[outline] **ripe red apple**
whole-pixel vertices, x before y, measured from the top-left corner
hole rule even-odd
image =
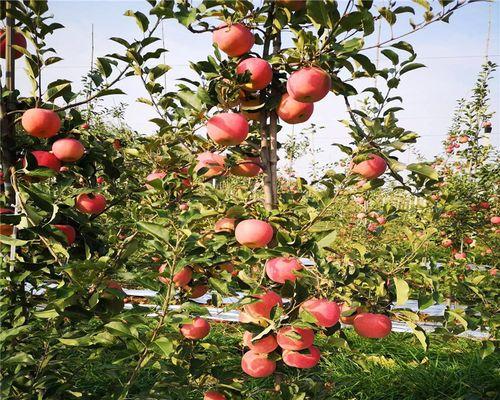
[[[164,179],[167,174],[164,172],[160,171],[156,171],[151,173],[146,176],[146,182],[151,182],[157,179],[161,180]],[[145,183],[145,186],[149,189],[153,189],[155,188],[147,183]]]
[[[264,247],[272,240],[274,232],[272,227],[268,222],[253,219],[241,221],[236,227],[235,234],[236,241],[242,245],[251,248],[259,248]]]
[[[282,6],[287,8],[292,11],[298,11],[306,7],[306,0],[276,0],[276,3]]]
[[[294,282],[297,277],[294,273],[294,271],[300,271],[303,267],[299,260],[295,258],[291,257],[278,257],[268,260],[265,265],[266,274],[272,281],[283,284],[288,280]]]
[[[174,284],[178,287],[182,287],[186,286],[190,282],[192,278],[193,272],[191,268],[186,266],[184,267],[178,272],[174,274],[173,279]],[[162,283],[169,284],[170,278],[162,276],[162,275],[167,267],[167,264],[162,264],[159,269],[159,273],[160,275],[159,279]]]
[[[249,130],[248,122],[243,115],[236,113],[229,112],[227,113],[220,113],[212,117],[208,120],[207,127],[208,136],[216,143],[225,146],[232,146],[240,144],[247,138]]]
[[[280,296],[272,290],[268,290],[263,294],[254,295],[253,297],[258,299],[260,299],[250,304],[248,304],[243,307],[243,311],[253,318],[265,318],[269,320],[272,309],[276,306],[282,306],[282,300]]]
[[[85,153],[85,149],[81,142],[75,139],[69,138],[60,139],[53,143],[52,148],[52,153],[60,160],[64,162],[75,162],[81,159]]]
[[[219,264],[218,267],[219,267],[221,271],[225,271],[229,272],[232,276],[237,276],[238,274],[238,270],[237,270],[232,262],[224,262],[226,263]]]
[[[54,225],[54,227],[63,232],[66,237],[66,241],[68,245],[69,245],[73,244],[76,238],[76,232],[74,228],[70,225],[65,225],[58,224]]]
[[[243,338],[243,342],[244,346],[249,347],[253,351],[257,353],[270,353],[274,351],[278,346],[275,336],[272,334],[267,335],[257,340],[252,342],[253,335],[250,331],[245,331]]]
[[[229,218],[225,217],[220,219],[215,223],[214,232],[217,233],[225,232],[232,233],[235,229],[236,218]]]
[[[369,223],[367,227],[367,230],[370,232],[375,232],[377,229],[379,225],[376,223]]]
[[[323,299],[312,298],[306,301],[301,305],[300,310],[306,311],[314,317],[316,318],[316,325],[323,327],[330,327],[334,325],[339,321],[340,315],[340,307],[334,302]]]
[[[279,329],[277,333],[277,340],[278,344],[282,349],[287,350],[301,350],[305,349],[309,347],[313,344],[315,335],[313,329],[307,329],[296,327],[286,326]]]
[[[479,205],[481,208],[486,209],[490,209],[490,205],[488,201],[487,203],[486,201],[484,202],[480,202]]]
[[[106,206],[106,198],[101,194],[94,194],[91,193],[87,194],[82,194],[78,195],[75,201],[75,205],[77,209],[81,212],[91,214],[100,214],[105,210]]]
[[[224,172],[225,157],[219,154],[210,152],[206,152],[202,153],[197,156],[198,162],[195,168],[195,172],[202,168],[206,168],[208,169],[203,176],[208,178],[213,177],[220,175]]]
[[[384,225],[386,222],[386,218],[381,216],[379,217],[376,218],[376,219],[379,225]]]
[[[55,157],[52,153],[45,151],[40,150],[36,150],[31,152],[36,161],[38,167],[44,167],[49,168],[56,172],[56,173],[60,171],[61,165],[59,159]]]
[[[467,135],[463,135],[459,137],[458,141],[461,143],[467,143],[469,141],[469,137]]]
[[[357,213],[356,218],[358,219],[362,219],[366,218],[366,213],[360,212],[362,213]]]
[[[322,99],[327,95],[331,88],[331,79],[329,74],[325,71],[317,67],[306,67],[292,73],[287,82],[287,92],[294,100],[305,103],[311,103],[316,102]]]
[[[289,350],[284,350],[282,354],[283,362],[287,365],[291,367],[299,368],[303,369],[312,368],[318,364],[321,355],[319,350],[315,346],[311,346],[307,349],[307,353]]]
[[[492,216],[490,219],[491,224],[495,225],[500,224],[500,216]]]
[[[462,260],[467,258],[466,253],[462,252],[458,252],[454,254],[454,258],[458,260]]]
[[[189,210],[189,204],[187,203],[182,203],[179,205],[179,209],[182,211],[186,211]]]
[[[301,102],[293,99],[289,94],[285,93],[282,97],[276,111],[280,119],[290,124],[297,124],[302,123],[306,121],[310,118],[313,113],[314,109],[314,104]]]
[[[101,184],[105,183],[105,178],[102,176],[100,176],[96,178],[96,183],[99,185],[103,185]]]
[[[258,175],[262,172],[260,165],[260,158],[256,157],[249,157],[239,162],[234,166],[230,169],[230,173],[237,176],[248,177],[254,177]]]
[[[252,32],[246,27],[240,23],[230,24],[232,25],[224,24],[220,25],[213,33],[213,41],[223,52],[232,57],[238,57],[250,51],[255,41]]]
[[[197,340],[202,339],[208,335],[210,331],[210,324],[204,319],[200,317],[197,317],[193,319],[192,323],[182,325],[180,330],[182,335],[186,338],[192,340]]]
[[[365,199],[362,197],[357,197],[353,200],[358,204],[363,205],[365,203]]]
[[[209,288],[207,285],[195,285],[192,287],[187,286],[184,288],[188,293],[188,297],[192,299],[195,299],[200,297],[204,295],[208,292]]]
[[[20,32],[14,31],[12,42],[13,46],[18,46],[26,49],[27,45],[27,41],[24,35]],[[0,58],[6,58],[7,48],[6,33],[4,29],[0,29]],[[23,53],[13,47],[13,51],[12,53],[15,60],[23,56]]]
[[[392,327],[392,323],[390,319],[386,315],[370,313],[363,313],[355,316],[353,325],[356,332],[361,336],[369,338],[382,338],[390,334]]]
[[[370,154],[368,159],[357,164],[351,166],[353,172],[362,176],[366,179],[373,179],[378,177],[382,175],[385,171],[387,167],[386,161],[381,157],[375,154]]]
[[[204,393],[204,400],[226,400],[226,396],[221,393],[214,391],[208,391]]]
[[[273,374],[276,368],[276,362],[268,357],[268,355],[264,353],[256,353],[250,350],[244,354],[241,361],[241,367],[244,372],[252,377],[257,378],[261,378],[269,376]]]
[[[443,247],[448,248],[452,246],[453,242],[452,240],[447,238],[448,239],[443,239],[441,243]]]
[[[250,74],[250,80],[248,83],[244,84],[244,88],[251,91],[259,90],[263,89],[271,83],[273,77],[273,73],[271,65],[267,61],[256,57],[248,58],[240,62],[235,70],[239,74],[243,74],[248,71]]]
[[[473,243],[474,240],[473,239],[469,237],[465,237],[464,239],[464,243],[468,244],[468,245]]]
[[[26,110],[22,116],[21,123],[23,127],[29,135],[42,138],[48,138],[57,134],[61,125],[61,121],[57,113],[51,110],[39,108],[31,108],[33,109]]]
[[[9,224],[1,224],[0,222],[0,235],[9,236],[11,236],[13,232],[14,226]],[[8,208],[0,208],[0,214],[13,214],[16,212],[12,209]]]
[[[85,130],[89,129],[90,127],[91,126],[87,123],[83,123],[80,127],[80,129]]]
[[[116,150],[122,149],[120,148],[122,147],[120,139],[114,139],[113,144],[113,148]]]

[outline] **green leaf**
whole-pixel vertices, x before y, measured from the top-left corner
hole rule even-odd
[[[109,77],[111,75],[112,71],[111,61],[109,59],[102,57],[98,57],[97,60],[96,64],[98,69],[105,77]]]
[[[131,10],[127,10],[123,15],[128,16],[135,17],[136,22],[142,32],[144,32],[148,29],[149,23],[149,21],[147,17],[142,13],[138,11],[135,12]]]
[[[411,0],[415,3],[423,7],[428,11],[429,11],[431,7],[430,8],[430,3],[426,0]]]
[[[153,81],[160,77],[166,73],[171,69],[171,67],[165,64],[159,64],[150,69],[148,76],[149,80]]]
[[[166,337],[160,337],[153,342],[153,351],[154,351],[158,354],[165,357],[169,357],[174,351],[174,345],[172,341]]]
[[[417,69],[421,68],[426,67],[424,64],[418,63],[411,63],[406,65],[401,69],[400,73],[401,75],[407,72]]]
[[[146,222],[138,222],[138,227],[140,231],[148,233],[156,237],[165,242],[169,242],[170,235],[169,231],[163,226],[158,224]]]
[[[414,323],[415,322],[406,321],[406,323],[412,330],[414,334],[417,338],[421,344],[425,352],[426,350],[427,352],[429,345],[429,339],[425,331],[419,326]]]
[[[335,240],[337,236],[337,231],[332,231],[320,240],[317,243],[318,247],[321,248],[327,247],[331,245]]]
[[[397,65],[399,62],[399,57],[397,53],[389,49],[385,49],[381,51],[382,54],[390,60],[393,64],[393,65]]]
[[[316,27],[326,27],[331,29],[333,28],[333,24],[329,16],[328,7],[332,7],[324,1],[309,0],[307,3],[307,16]]]
[[[439,178],[439,177],[438,173],[430,166],[424,163],[414,163],[406,166],[406,169],[413,172],[426,177],[432,180],[436,180],[436,182]]]
[[[59,316],[58,312],[54,309],[49,310],[39,311],[34,313],[35,317],[39,318],[50,319],[55,318]]]
[[[127,336],[132,337],[134,336],[131,330],[127,325],[122,322],[118,321],[112,321],[105,325],[108,330],[113,334],[118,334],[118,336]]]
[[[117,88],[113,89],[104,89],[98,92],[99,93],[95,96],[97,97],[101,97],[111,95],[123,95],[127,94],[125,93],[120,89]]]
[[[396,289],[397,300],[396,301],[396,305],[403,305],[407,302],[409,298],[410,288],[408,284],[405,280],[395,277],[394,276],[394,281]]]

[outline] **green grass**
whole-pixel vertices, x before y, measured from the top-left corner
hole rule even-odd
[[[210,372],[222,383],[231,384],[234,377],[242,390],[228,392],[236,399],[269,400],[273,399],[390,400],[424,399],[429,400],[458,400],[493,399],[498,398],[500,375],[500,359],[496,353],[482,360],[479,355],[480,342],[456,338],[445,341],[439,336],[431,336],[431,347],[425,353],[414,337],[407,334],[392,334],[387,338],[380,340],[362,339],[347,329],[350,349],[340,349],[330,344],[324,336],[318,337],[317,343],[322,350],[323,357],[320,365],[311,370],[301,371],[280,365],[273,377],[258,380],[246,377],[241,373],[239,364],[241,355],[240,339],[241,327],[229,324],[216,324],[207,340],[212,346],[204,351],[189,349],[180,357],[181,361],[199,353],[200,358],[192,360],[194,374],[207,372],[212,358],[216,359],[216,367]],[[131,393],[130,398],[202,400],[202,393],[216,382],[196,380],[186,374],[181,367],[157,363],[142,371]],[[119,352],[109,350],[99,354],[90,360],[83,350],[67,356],[74,358],[75,373],[73,387],[87,394],[84,398],[105,398],[119,387],[126,375],[126,368],[114,365],[110,362],[120,356]],[[294,397],[294,392],[307,392],[306,397]]]

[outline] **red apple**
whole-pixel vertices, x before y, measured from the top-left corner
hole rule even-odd
[[[467,143],[469,141],[469,137],[467,135],[463,135],[459,137],[458,141],[461,143]]]
[[[193,319],[192,323],[182,325],[180,330],[182,335],[186,338],[192,340],[197,340],[202,339],[208,335],[210,331],[210,325],[205,319],[198,317]]]
[[[52,148],[52,153],[60,160],[64,162],[75,162],[81,159],[85,153],[85,149],[81,142],[75,139],[69,138],[60,139],[53,143]]]
[[[305,349],[309,347],[313,344],[314,340],[314,331],[311,329],[307,329],[296,327],[286,326],[279,329],[277,333],[277,340],[278,344],[282,349],[287,350],[301,350]]]
[[[14,31],[12,39],[12,45],[17,46],[27,49],[27,41],[24,35],[20,32]],[[6,33],[4,29],[0,29],[0,58],[6,58],[7,46]],[[14,59],[17,59],[23,56],[22,52],[14,48],[12,52]]]
[[[376,218],[376,219],[379,225],[384,225],[386,222],[386,218],[381,216],[379,217]]]
[[[227,113],[220,113],[210,118],[207,124],[207,129],[208,135],[215,143],[225,146],[232,146],[240,144],[247,138],[249,130],[248,122],[243,115],[236,113],[229,112]]]
[[[303,267],[299,260],[295,258],[291,257],[277,257],[267,261],[265,267],[267,276],[273,281],[279,283],[284,284],[288,280],[294,282],[297,277],[294,273],[294,271],[300,271]]]
[[[221,218],[215,223],[214,232],[217,233],[225,232],[232,233],[235,229],[236,218]]]
[[[235,268],[233,263],[231,262],[224,262],[226,263],[219,264],[218,267],[219,267],[221,271],[225,271],[229,272],[232,276],[236,276],[238,275],[238,271]]]
[[[322,99],[327,95],[331,88],[331,79],[329,74],[325,71],[317,67],[306,67],[292,73],[287,82],[287,92],[294,100],[305,103],[311,103],[316,102]]]
[[[351,166],[353,172],[362,176],[366,179],[373,179],[378,177],[382,175],[385,171],[387,167],[386,161],[381,157],[375,154],[370,154],[368,159],[357,164]]]
[[[458,252],[454,254],[454,258],[458,260],[463,260],[467,258],[466,253],[462,252]]]
[[[0,235],[9,236],[11,236],[13,232],[14,226],[9,224],[1,224],[0,222]],[[0,214],[13,214],[16,212],[12,209],[8,208],[0,208]]]
[[[235,234],[236,241],[242,245],[251,248],[259,248],[264,247],[272,240],[274,232],[272,227],[268,222],[253,219],[241,221],[236,227]]]
[[[204,399],[202,400],[226,400],[226,396],[218,392],[214,391],[208,391],[204,393]]]
[[[58,225],[54,225],[54,227],[63,232],[66,237],[66,241],[68,245],[69,245],[73,244],[76,238],[76,232],[74,228],[70,225],[64,225],[56,224]]]
[[[56,173],[60,171],[61,165],[59,159],[55,157],[52,153],[46,151],[36,150],[31,152],[36,161],[38,167],[45,167],[51,169]]]
[[[276,110],[278,116],[285,122],[292,124],[297,124],[305,122],[310,118],[313,113],[314,109],[314,104],[301,102],[295,100],[286,93],[282,97],[280,102]]]
[[[303,369],[312,368],[318,364],[321,355],[319,350],[315,346],[311,346],[307,349],[307,353],[289,350],[284,350],[282,354],[283,362],[287,365],[291,367],[299,368]]]
[[[173,279],[175,286],[179,287],[183,287],[189,284],[192,278],[193,270],[189,267],[183,267],[180,271],[174,274]],[[167,267],[167,264],[162,264],[159,269],[159,273],[160,275],[159,279],[162,283],[169,284],[170,278],[162,276],[162,275]]]
[[[491,224],[495,225],[500,224],[500,216],[494,216],[490,218],[490,220]]]
[[[448,248],[452,246],[453,242],[451,239],[443,239],[441,243],[443,247]]]
[[[490,206],[489,202],[481,202],[480,201],[479,206],[484,209],[489,209],[490,207]]]
[[[267,61],[256,57],[248,58],[240,62],[235,70],[239,74],[243,74],[248,71],[250,74],[250,80],[248,83],[244,84],[244,88],[251,91],[259,90],[263,89],[271,83],[273,77],[273,73],[271,65]]]
[[[243,355],[241,362],[241,367],[244,372],[252,377],[257,378],[261,378],[269,376],[273,374],[276,368],[276,362],[268,357],[268,355],[263,353],[256,353],[251,350]]]
[[[146,182],[151,182],[157,179],[162,180],[167,174],[164,172],[160,171],[156,171],[151,173],[146,177]],[[147,183],[144,185],[149,189],[153,189],[153,186],[152,186]]]
[[[275,336],[273,334],[269,334],[255,341],[251,341],[254,335],[249,331],[245,331],[243,338],[243,342],[244,346],[249,347],[253,351],[257,353],[270,353],[274,351],[278,346]]]
[[[234,166],[230,170],[231,174],[238,176],[247,177],[254,177],[258,175],[262,172],[260,165],[260,158],[256,157],[249,157],[239,162]]]
[[[202,175],[208,178],[213,177],[220,175],[224,172],[225,157],[216,153],[209,152],[205,152],[197,155],[198,162],[195,168],[195,171],[198,171],[203,168],[209,169]]]
[[[316,325],[323,327],[330,327],[335,325],[339,321],[340,315],[340,307],[334,302],[323,299],[312,298],[306,301],[301,305],[300,310],[306,311],[314,317],[316,318]]]
[[[75,205],[77,209],[81,212],[91,214],[99,214],[103,212],[106,208],[106,198],[101,194],[94,194],[91,193],[87,194],[82,194],[78,195],[75,201]]]
[[[179,205],[179,209],[182,211],[188,211],[189,209],[189,204],[187,203],[182,203]]]
[[[341,310],[340,320],[343,324],[348,325],[352,325],[356,316],[361,314],[362,313],[366,312],[366,308],[361,306],[355,307],[348,306],[348,305],[344,303],[340,305],[340,312]]]
[[[253,318],[263,318],[270,319],[270,315],[272,310],[275,306],[282,306],[282,300],[280,296],[273,291],[269,290],[262,294],[255,295],[252,297],[260,299],[250,304],[248,304],[243,307],[243,311]]]
[[[254,43],[254,37],[249,29],[240,23],[230,24],[232,25],[224,24],[220,25],[213,33],[213,41],[223,52],[232,57],[238,57],[250,51]]]
[[[369,313],[363,313],[355,316],[353,325],[356,332],[361,336],[369,338],[382,338],[390,334],[392,327],[392,323],[390,319],[386,315]]]
[[[33,109],[26,110],[22,116],[21,123],[23,127],[29,135],[42,138],[48,138],[57,134],[61,125],[61,121],[57,113],[51,110],[39,108],[31,108]]]
[[[205,295],[208,292],[209,288],[207,285],[195,285],[192,287],[187,286],[183,288],[188,292],[188,297],[192,299],[195,299]]]

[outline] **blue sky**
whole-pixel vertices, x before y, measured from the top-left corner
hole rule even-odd
[[[484,60],[489,14],[491,10],[491,36],[489,48],[490,60],[500,63],[500,4],[496,0],[493,4],[483,3],[472,4],[458,11],[447,24],[438,22],[406,38],[413,45],[419,56],[417,60],[428,67],[408,73],[397,91],[404,99],[403,107],[406,109],[399,114],[401,125],[420,134],[417,150],[428,159],[442,150],[440,144],[446,134],[457,99],[467,95],[474,82]],[[95,56],[121,50],[119,46],[108,40],[112,36],[131,38],[140,34],[132,18],[123,16],[125,9],[147,10],[146,1],[50,1],[49,5],[57,21],[65,25],[66,29],[57,31],[49,40],[49,45],[54,47],[65,60],[47,69],[45,73],[45,82],[60,78],[71,79],[78,85],[81,77],[89,69],[91,54],[91,27],[94,26]],[[171,89],[175,88],[176,80],[181,77],[197,77],[188,67],[188,62],[204,59],[211,51],[211,34],[193,34],[173,20],[164,24],[165,45],[168,50],[165,57],[172,69],[167,75],[167,86]],[[341,100],[331,94],[315,106],[315,112],[310,121],[324,127],[314,138],[315,147],[323,151],[315,158],[321,163],[330,162],[341,156],[330,143],[337,142],[346,143],[350,140],[339,120],[346,118],[345,109]],[[126,112],[126,122],[137,131],[147,134],[153,131],[154,125],[148,122],[153,115],[149,107],[135,102],[135,98],[144,95],[142,87],[133,77],[119,85],[129,96],[118,96],[109,102],[123,101],[130,104]],[[492,106],[495,111],[500,111],[500,97],[497,73],[492,84]],[[500,126],[497,115],[493,120],[492,144],[500,147]],[[308,124],[293,126],[286,126],[280,135],[284,136],[293,129],[297,135]],[[297,164],[297,168],[303,171],[308,170],[310,161],[309,157],[303,157]],[[30,89],[29,83],[18,73],[18,86],[22,91]],[[414,160],[414,155],[407,153],[401,159],[404,163]],[[404,21],[395,33],[407,31],[409,27]],[[388,34],[387,30],[382,30],[382,38]],[[23,69],[22,63],[18,63],[16,68]],[[385,62],[381,56],[381,65]]]

